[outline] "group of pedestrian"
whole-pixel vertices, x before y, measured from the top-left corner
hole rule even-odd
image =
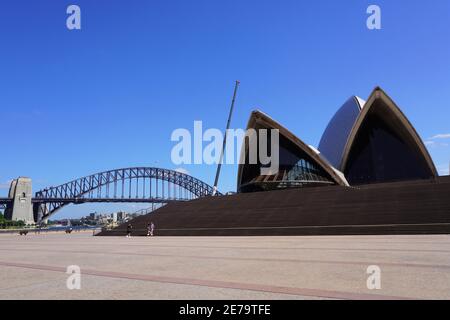
[[[155,226],[153,222],[150,222],[147,226],[147,236],[154,236],[154,234]],[[132,224],[129,223],[127,226],[127,231],[126,238],[131,237],[133,227]]]

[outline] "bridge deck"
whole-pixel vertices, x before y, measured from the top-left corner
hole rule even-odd
[[[183,201],[188,201],[185,199],[163,198],[33,198],[31,203],[47,203],[51,202],[60,203],[76,203],[74,204],[87,203],[105,202],[116,203],[167,203]]]
[[[0,209],[5,210],[8,204],[9,205],[12,201],[12,199],[8,198],[0,198]]]

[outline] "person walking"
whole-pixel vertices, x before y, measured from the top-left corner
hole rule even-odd
[[[147,236],[151,236],[152,231],[151,227],[151,223],[148,223],[147,226]]]
[[[150,227],[150,236],[153,236],[154,234],[154,232],[155,226],[153,222],[151,222]]]
[[[129,224],[127,226],[127,233],[126,237],[131,237],[132,230],[132,226],[133,225]]]

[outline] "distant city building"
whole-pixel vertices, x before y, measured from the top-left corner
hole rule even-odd
[[[117,212],[117,221],[124,221],[126,219],[127,215],[127,213],[125,212],[120,211],[122,212]]]

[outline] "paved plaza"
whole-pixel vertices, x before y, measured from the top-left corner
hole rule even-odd
[[[0,235],[0,299],[402,299],[406,298],[423,299],[450,299],[450,235],[368,236],[263,237],[93,237],[90,232],[69,234],[59,233],[21,236],[17,235]],[[66,284],[69,275],[65,272],[69,265],[78,265],[81,270],[81,290],[68,290]],[[371,265],[378,265],[381,271],[381,289],[368,290],[367,285],[367,268]]]

